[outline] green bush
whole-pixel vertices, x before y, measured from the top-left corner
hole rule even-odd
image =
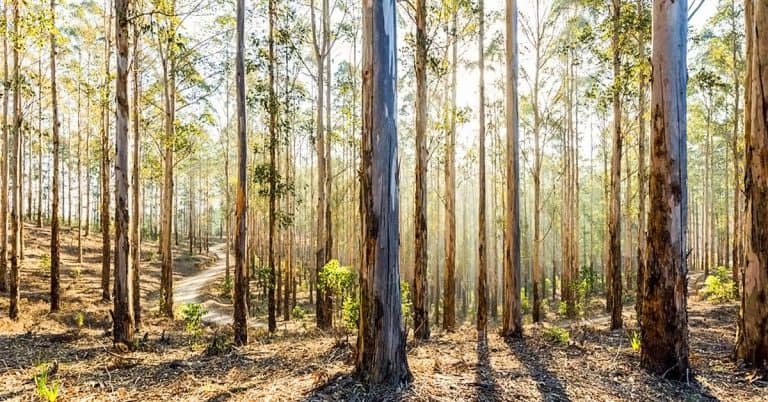
[[[40,268],[43,272],[50,273],[51,267],[51,259],[49,254],[44,254],[41,256],[40,263]]]
[[[351,267],[345,266],[341,266],[338,260],[333,259],[324,265],[318,277],[318,287],[322,290],[326,290],[337,296],[351,289],[355,285],[357,277],[355,272]]]
[[[197,336],[201,334],[202,330],[201,323],[202,325],[202,318],[207,312],[201,304],[197,303],[191,303],[183,306],[181,310],[181,315],[184,322],[186,331],[191,334]]]
[[[346,327],[351,330],[358,328],[360,312],[360,303],[358,297],[347,297],[342,304],[342,317]],[[412,314],[411,316],[412,304],[410,294],[410,288],[407,281],[401,281],[400,285],[401,299],[401,314],[404,326],[408,329],[412,323]]]
[[[529,299],[526,293],[526,290],[524,286],[522,289],[521,287],[521,298],[520,296],[521,304],[521,309],[524,315],[525,314],[530,314],[532,310],[532,307]]]
[[[49,384],[48,381],[48,366],[40,368],[39,372],[35,375],[34,380],[38,396],[42,399],[49,402],[56,402],[58,398],[60,388],[60,384],[57,380]]]
[[[292,317],[297,320],[302,320],[306,315],[306,311],[301,307],[297,305],[293,309],[291,313]]]
[[[632,331],[629,335],[630,346],[634,352],[638,352],[640,350],[641,344],[640,334],[636,331]]]
[[[570,337],[569,331],[565,329],[558,327],[547,327],[544,331],[544,336],[549,340],[563,344],[568,344]]]
[[[358,298],[348,298],[344,301],[342,309],[343,315],[343,320],[347,328],[351,330],[358,328],[359,311],[360,305]]]
[[[714,275],[708,276],[705,280],[705,285],[703,289],[703,294],[706,299],[707,300],[714,303],[725,303],[734,299],[736,295],[735,290],[735,285],[732,279],[731,274],[727,268],[721,266],[717,268]]]
[[[218,286],[219,296],[226,299],[232,299],[232,293],[234,285],[231,275],[230,277],[225,277],[222,281]]]

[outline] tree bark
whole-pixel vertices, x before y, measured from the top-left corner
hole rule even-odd
[[[277,262],[275,256],[276,218],[276,190],[277,170],[276,149],[278,145],[277,130],[277,101],[275,93],[275,74],[274,35],[275,9],[274,0],[268,0],[269,26],[269,53],[268,57],[269,83],[269,98],[268,102],[269,124],[269,206],[268,262],[269,268],[268,303],[268,328],[270,333],[274,333],[276,329],[276,302],[275,298]]]
[[[101,159],[101,195],[100,224],[102,235],[102,268],[101,277],[102,301],[109,301],[111,298],[110,287],[110,273],[111,257],[110,259],[111,248],[109,208],[109,146],[108,142],[109,136],[109,118],[110,114],[109,101],[109,88],[111,69],[110,70],[111,38],[111,24],[112,18],[110,6],[110,11],[105,10],[105,21],[106,25],[105,36],[106,37],[104,54],[105,70],[104,97],[102,98]]]
[[[766,367],[768,363],[768,305],[764,302],[768,296],[768,225],[768,168],[765,163],[768,152],[768,89],[768,44],[764,39],[768,34],[768,0],[747,0],[746,16],[747,38],[747,66],[748,105],[746,141],[746,178],[745,182],[746,206],[745,228],[746,242],[746,261],[743,279],[743,287],[737,344],[737,356],[755,367]]]
[[[247,185],[247,148],[246,125],[245,84],[244,48],[244,22],[245,0],[237,0],[236,19],[236,59],[235,63],[236,73],[236,97],[237,119],[238,177],[236,197],[234,245],[235,268],[234,309],[234,340],[237,345],[247,344],[247,321],[249,284],[248,267],[245,260],[246,256]]]
[[[363,114],[362,147],[360,176],[361,182],[361,211],[364,246],[361,257],[360,286],[360,317],[357,356],[357,372],[363,382],[369,384],[405,385],[412,380],[406,357],[405,336],[401,320],[401,308],[399,258],[399,177],[396,114],[397,49],[396,40],[396,5],[394,0],[384,0],[376,2],[364,2],[362,12],[363,34]]]
[[[458,40],[457,31],[457,10],[454,10],[451,25],[451,95],[450,126],[447,141],[445,163],[445,190],[446,194],[445,215],[445,269],[443,291],[443,329],[447,331],[454,331],[456,323],[456,279],[455,275],[456,263],[456,191],[455,179],[456,175],[455,158],[456,132],[456,100],[458,60],[457,55]]]
[[[128,198],[129,194],[128,167],[128,134],[129,110],[127,84],[128,78],[128,23],[129,0],[115,0],[116,27],[115,32],[117,56],[116,98],[117,102],[115,147],[116,151],[115,178],[116,187],[115,192],[116,212],[115,210],[116,235],[114,271],[115,285],[113,324],[113,339],[115,344],[122,343],[131,350],[133,346],[134,321],[132,300],[132,275],[129,263],[130,244],[128,236],[129,224]]]
[[[608,255],[608,267],[610,280],[608,284],[611,288],[607,300],[607,308],[611,315],[610,329],[620,329],[622,325],[622,310],[623,306],[621,260],[621,213],[620,208],[622,143],[623,139],[622,130],[622,109],[620,89],[621,85],[621,61],[620,44],[621,4],[620,0],[613,0],[612,16],[613,26],[612,44],[614,85],[612,98],[613,106],[613,145],[611,161],[610,201],[608,221],[609,242]]]
[[[59,157],[60,149],[58,107],[56,72],[56,35],[55,31],[51,31],[50,36],[50,67],[52,114],[52,143],[53,169],[51,228],[50,259],[51,263],[50,290],[50,312],[58,312],[60,308],[60,263],[59,240]],[[55,0],[51,0],[50,5],[51,19],[51,23],[55,28]],[[40,151],[42,154],[42,147]]]
[[[506,193],[507,205],[505,209],[503,279],[502,335],[506,337],[522,337],[522,321],[520,291],[520,228],[519,205],[520,194],[519,173],[519,159],[518,70],[518,62],[517,0],[506,0],[506,35],[505,39],[506,49],[506,83],[505,90],[506,112],[505,116],[506,132]]]
[[[416,119],[415,126],[416,136],[415,140],[416,150],[414,232],[415,236],[414,251],[413,318],[414,334],[415,338],[424,340],[429,338],[430,334],[427,300],[428,238],[427,213],[427,149],[426,140],[427,110],[426,65],[427,59],[426,28],[427,12],[425,0],[416,0],[416,38],[415,61],[416,87]]]
[[[171,239],[174,226],[173,222],[174,202],[174,168],[175,134],[176,59],[173,41],[168,39],[165,57],[162,58],[164,93],[164,132],[163,166],[164,172],[163,176],[160,236],[161,266],[161,296],[160,305],[162,314],[168,317],[173,317],[173,255],[171,247]],[[169,14],[173,15],[175,11],[175,0],[171,0]],[[175,28],[170,26],[168,35],[176,36]]]
[[[19,310],[19,255],[21,247],[21,190],[20,181],[22,177],[21,166],[21,130],[22,122],[20,85],[19,26],[20,21],[19,14],[19,0],[13,0],[12,5],[13,11],[12,18],[12,83],[14,96],[13,113],[13,128],[11,134],[11,153],[8,159],[9,167],[9,177],[12,184],[11,189],[11,202],[10,215],[11,223],[10,244],[10,262],[11,266],[9,279],[10,283],[9,290],[9,318],[17,321]]]
[[[9,158],[8,115],[8,110],[11,87],[11,82],[9,78],[8,58],[8,13],[7,11],[9,7],[4,7],[3,12],[3,20],[6,21],[3,37],[3,99],[2,132],[2,158],[0,158],[0,292],[4,292],[8,290],[7,266],[8,262],[7,256],[8,252],[7,248],[8,238],[8,194],[9,186],[8,182]],[[16,8],[16,3],[12,3]]]
[[[486,177],[485,154],[485,85],[484,72],[485,66],[484,49],[484,16],[484,7],[483,0],[479,0],[479,36],[478,40],[479,56],[479,152],[479,178],[478,235],[478,276],[477,299],[477,330],[484,333],[487,327],[488,313],[487,257],[486,242],[487,231],[486,226],[487,222],[486,215]]]
[[[133,132],[134,136],[133,151],[133,166],[132,177],[133,195],[132,199],[131,242],[130,255],[132,271],[132,293],[134,325],[137,330],[141,324],[141,299],[140,284],[141,262],[141,227],[142,219],[140,206],[142,197],[141,186],[141,133],[139,128],[141,115],[139,109],[141,93],[140,71],[141,45],[141,37],[140,24],[137,19],[133,25],[133,89]]]
[[[687,213],[686,88],[687,0],[671,2],[655,0],[653,6],[652,89],[651,102],[652,124],[648,229],[647,240],[647,262],[643,274],[643,303],[641,319],[641,365],[651,371],[673,379],[687,379],[690,375],[687,315],[687,246],[686,242]]]

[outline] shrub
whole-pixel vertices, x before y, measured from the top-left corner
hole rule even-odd
[[[526,290],[523,286],[523,288],[521,288],[521,298],[520,296],[521,304],[521,309],[523,313],[523,314],[527,314],[531,313],[532,309],[530,301],[526,294]]]
[[[291,312],[292,319],[293,318],[297,320],[301,320],[305,317],[306,313],[306,311],[301,307],[297,305],[298,306],[295,306]]]
[[[51,267],[51,259],[49,254],[44,254],[41,256],[40,263],[40,269],[46,273],[50,273]]]
[[[56,402],[58,398],[60,388],[60,384],[57,380],[49,384],[48,381],[49,367],[41,367],[39,372],[35,375],[34,380],[38,396],[42,399],[49,402]]]
[[[318,285],[321,290],[326,290],[338,296],[352,288],[356,282],[356,273],[351,267],[345,266],[341,266],[338,260],[333,259],[324,265],[318,277]]]
[[[545,337],[550,340],[556,342],[563,344],[568,344],[570,337],[569,331],[565,329],[558,327],[549,327],[544,329],[544,333]]]
[[[705,285],[703,289],[703,294],[706,299],[707,300],[714,303],[725,303],[734,299],[735,299],[735,285],[728,269],[722,266],[717,268],[714,275],[709,275],[705,280]]]
[[[356,295],[355,297],[347,297],[342,304],[342,317],[346,327],[351,330],[358,328],[360,312],[360,303],[359,299]],[[400,285],[401,299],[401,315],[403,320],[403,324],[406,329],[411,325],[412,321],[411,308],[412,310],[412,304],[410,296],[410,288],[407,281],[401,281]]]
[[[641,342],[640,335],[637,331],[633,331],[627,336],[629,336],[629,340],[630,344],[631,347],[634,352],[638,352],[640,350]]]
[[[184,322],[186,331],[194,336],[198,336],[202,331],[202,318],[207,312],[201,304],[197,303],[191,303],[183,306],[181,310],[181,315]]]
[[[228,339],[226,335],[219,333],[215,333],[210,340],[204,352],[205,356],[216,356],[230,352],[232,348],[232,346]]]
[[[359,310],[360,304],[357,298],[354,299],[349,297],[344,301],[342,309],[343,315],[343,320],[347,328],[351,330],[358,328]]]
[[[231,299],[232,297],[233,286],[234,286],[231,276],[229,277],[225,277],[222,281],[218,286],[219,296],[226,299]]]

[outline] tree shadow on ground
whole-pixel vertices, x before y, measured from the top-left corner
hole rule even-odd
[[[476,400],[481,401],[496,401],[501,399],[498,386],[495,377],[495,373],[490,363],[490,356],[488,346],[487,335],[483,332],[478,331],[478,336],[476,349],[477,355],[477,361],[475,371],[475,381],[473,385],[476,387]]]
[[[552,359],[548,353],[541,354],[542,351],[532,352],[524,339],[508,339],[506,341],[511,351],[527,370],[531,378],[535,381],[543,401],[550,402],[570,402],[571,400],[567,394],[564,386],[560,379],[547,369],[547,365],[542,363]]]

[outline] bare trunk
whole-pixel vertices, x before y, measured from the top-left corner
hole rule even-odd
[[[111,45],[111,23],[112,19],[111,10],[109,6],[109,12],[105,9],[106,36],[104,57],[105,59],[105,80],[104,87],[105,95],[102,101],[101,158],[101,195],[100,224],[102,235],[102,267],[101,278],[102,300],[107,301],[111,299],[110,286],[110,264],[111,260],[109,203],[110,192],[109,187],[109,129],[110,125],[109,120],[110,113],[109,106],[110,61]]]
[[[58,312],[60,308],[60,291],[59,287],[60,277],[59,229],[59,154],[60,152],[59,135],[58,103],[57,92],[56,69],[56,37],[54,33],[50,33],[50,54],[51,58],[50,63],[51,92],[52,112],[52,136],[53,172],[52,197],[51,231],[50,256],[51,265],[50,288],[50,312]],[[52,25],[55,25],[55,0],[51,0],[50,7]]]
[[[133,26],[134,43],[133,62],[133,130],[134,137],[133,150],[133,167],[132,176],[133,196],[132,200],[131,241],[130,255],[132,271],[132,293],[134,325],[137,330],[141,324],[141,299],[140,284],[141,262],[141,211],[140,207],[142,198],[141,185],[141,135],[139,127],[140,123],[140,115],[139,108],[141,93],[140,76],[141,34],[139,22],[135,22]]]
[[[477,299],[477,329],[484,334],[487,324],[488,316],[487,261],[486,238],[486,177],[485,154],[485,88],[484,71],[485,67],[484,52],[484,9],[483,0],[479,0],[479,40],[478,44],[479,50],[479,145],[479,183],[478,232],[478,276]]]
[[[7,266],[8,220],[8,195],[9,185],[8,181],[9,159],[8,112],[9,101],[11,89],[11,82],[9,78],[8,57],[8,33],[6,29],[6,33],[3,36],[3,99],[2,132],[2,158],[0,158],[0,292],[4,292],[8,290],[7,276]],[[6,21],[5,26],[7,28],[8,15],[7,11],[9,7],[4,7],[3,12],[3,20]],[[17,3],[13,3],[15,8]]]
[[[357,371],[364,383],[373,384],[405,385],[412,380],[406,357],[405,336],[401,320],[400,276],[399,271],[399,179],[396,115],[390,111],[396,110],[396,6],[394,0],[363,3],[363,86],[363,129],[360,177],[361,181],[361,211],[364,246],[361,257],[360,283],[361,287],[359,333],[357,345]]]
[[[450,125],[447,142],[445,164],[445,190],[446,194],[445,229],[445,268],[443,292],[443,329],[450,331],[455,330],[456,320],[456,279],[455,275],[456,263],[456,214],[455,207],[456,203],[455,178],[456,174],[455,159],[456,129],[456,113],[457,69],[458,68],[457,49],[458,38],[457,33],[457,15],[454,11],[451,24],[451,86]]]
[[[8,158],[9,167],[9,176],[11,183],[11,202],[10,215],[11,221],[10,246],[10,261],[11,267],[10,271],[9,318],[17,321],[19,310],[19,256],[21,245],[21,191],[20,181],[22,177],[21,166],[21,131],[22,121],[20,87],[20,80],[19,33],[19,25],[20,21],[19,14],[19,0],[13,0],[12,5],[13,9],[12,36],[13,40],[12,53],[13,66],[12,71],[12,81],[14,97],[13,112],[13,128],[11,134],[11,152]]]
[[[686,87],[687,1],[679,0],[675,2],[655,1],[653,7],[652,88],[651,102],[652,124],[648,229],[647,240],[647,260],[643,275],[643,303],[641,319],[641,365],[651,371],[673,379],[687,379],[690,375],[688,354],[687,297],[687,208]]]
[[[620,38],[620,15],[621,5],[620,0],[613,0],[613,33],[612,44],[614,81],[613,98],[613,145],[611,161],[610,201],[608,221],[609,242],[608,253],[608,269],[610,273],[608,285],[611,289],[607,301],[607,307],[611,315],[611,329],[620,329],[622,325],[622,310],[623,306],[621,260],[621,213],[620,208],[622,143],[623,139],[621,120],[622,114],[621,95],[619,91],[621,69]]]
[[[277,100],[275,94],[275,78],[274,37],[275,9],[274,0],[269,0],[268,4],[269,24],[269,53],[268,57],[269,81],[269,104],[268,108],[269,118],[269,165],[270,169],[269,180],[269,206],[268,263],[269,269],[268,302],[268,327],[270,333],[274,333],[276,329],[276,302],[275,298],[276,278],[275,238],[276,234],[276,180],[277,170],[276,149],[278,145],[277,132]]]

